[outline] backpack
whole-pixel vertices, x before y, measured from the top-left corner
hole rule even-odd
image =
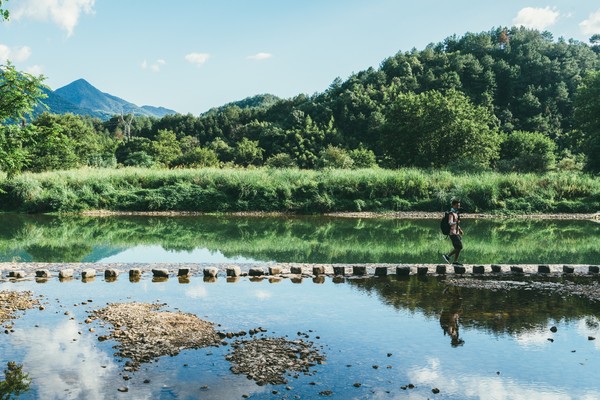
[[[440,222],[440,228],[442,232],[442,234],[447,235],[449,235],[450,231],[450,227],[449,220],[450,212],[448,211],[446,211]]]

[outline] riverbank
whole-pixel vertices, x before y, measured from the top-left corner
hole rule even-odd
[[[167,170],[132,168],[116,169],[85,169],[20,175],[10,180],[0,180],[0,212],[65,213],[105,210],[120,212],[198,212],[202,213],[269,212],[300,214],[322,214],[344,212],[438,212],[448,208],[452,198],[460,198],[463,206],[472,213],[507,215],[518,214],[562,214],[597,213],[600,209],[600,178],[583,173],[503,174],[492,172],[454,174],[447,171],[411,169],[387,170],[381,169],[346,170],[254,169],[222,169],[212,168]]]

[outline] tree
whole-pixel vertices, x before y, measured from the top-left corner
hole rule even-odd
[[[552,140],[543,134],[538,132],[516,131],[508,135],[501,145],[501,159],[498,163],[498,169],[505,171],[528,172],[546,172],[554,167],[556,158],[555,156],[556,146]]]
[[[7,367],[4,371],[5,379],[0,382],[0,400],[16,398],[30,389],[31,379],[28,374],[22,371],[23,365],[10,361],[9,360]]]
[[[347,151],[341,148],[329,145],[327,148],[321,151],[316,163],[318,168],[331,168],[348,169],[352,167],[354,162],[352,158],[349,155]]]
[[[485,168],[498,158],[500,139],[497,119],[488,109],[475,105],[461,92],[451,90],[444,94],[438,91],[430,91],[419,94],[409,93],[400,95],[386,117],[386,124],[382,133],[381,146],[391,161],[392,166],[444,167],[457,159],[466,159]]]
[[[600,157],[597,157],[600,153],[600,72],[596,71],[589,74],[585,77],[582,84],[577,91],[575,99],[575,121],[579,129],[583,132],[585,144],[583,151],[587,157],[586,164],[586,169],[593,172],[600,172]]]
[[[1,8],[2,4],[2,0],[0,0],[0,21],[4,20],[8,20],[9,16],[9,11]],[[7,1],[9,0],[5,0]]]
[[[42,83],[45,78],[41,76],[36,77],[28,73],[17,71],[11,63],[8,61],[6,65],[0,65],[0,123],[8,123],[6,122],[20,123],[25,117],[29,115],[39,100],[46,97],[42,90],[43,86]]]
[[[151,146],[152,152],[151,154],[156,162],[168,167],[176,159],[182,155],[182,152],[174,132],[167,130],[160,130],[157,135]]]
[[[235,163],[243,166],[256,165],[261,164],[263,160],[263,156],[264,150],[258,145],[258,141],[251,141],[244,137],[240,142],[238,142],[234,150],[234,157]]]

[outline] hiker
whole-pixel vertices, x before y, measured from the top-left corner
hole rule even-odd
[[[450,225],[450,229],[449,236],[452,242],[453,248],[451,252],[447,254],[443,254],[442,256],[447,263],[450,263],[451,258],[453,255],[453,264],[457,265],[461,265],[458,261],[460,253],[463,248],[462,239],[463,232],[460,226],[460,217],[459,213],[460,205],[460,201],[455,199],[456,200],[452,200],[450,212],[448,218],[448,224]]]

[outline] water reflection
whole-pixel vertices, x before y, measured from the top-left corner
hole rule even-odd
[[[106,388],[111,386],[110,381],[114,380],[117,369],[116,364],[112,358],[98,349],[92,337],[79,335],[79,327],[75,321],[69,320],[48,328],[37,328],[25,330],[17,330],[15,334],[9,336],[12,345],[24,352],[23,362],[32,380],[36,382],[37,391],[41,398],[68,399],[96,399],[101,400],[106,398]]]
[[[342,263],[438,263],[442,261],[439,254],[448,247],[448,239],[440,234],[438,220],[360,219],[316,217],[310,216],[286,217],[248,217],[214,216],[186,217],[59,217],[4,214],[0,218],[0,261],[76,262],[271,262]],[[465,249],[461,257],[463,262],[485,264],[536,263],[595,264],[600,257],[600,224],[588,221],[494,219],[478,220],[465,220]]]

